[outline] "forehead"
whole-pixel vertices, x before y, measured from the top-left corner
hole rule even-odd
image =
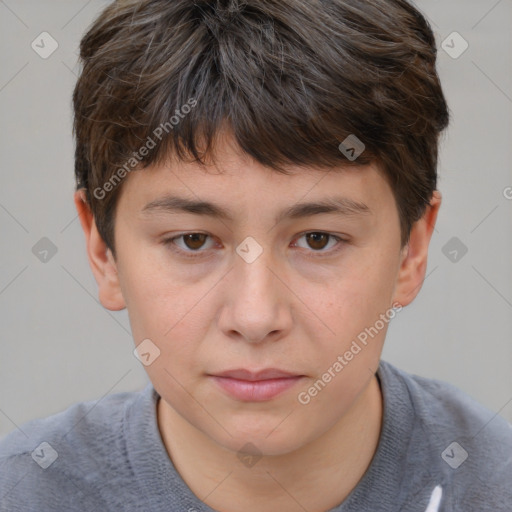
[[[376,163],[361,166],[343,165],[333,168],[319,168],[311,166],[286,166],[284,174],[263,165],[245,153],[230,139],[225,138],[216,145],[213,161],[204,166],[196,162],[179,160],[175,157],[168,158],[166,162],[132,172],[126,177],[119,202],[139,211],[158,210],[158,202],[169,196],[185,198],[196,203],[202,201],[225,206],[224,211],[229,215],[239,210],[270,208],[275,206],[322,199],[345,198],[345,207],[367,205],[375,205],[392,199],[392,192],[383,173]]]

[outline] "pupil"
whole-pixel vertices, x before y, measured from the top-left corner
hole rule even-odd
[[[313,238],[313,245],[310,244],[312,248],[317,249],[321,249],[325,247],[327,243],[321,244],[323,243],[320,243],[320,247],[316,246],[316,242],[323,237],[324,241],[326,240],[327,236],[325,233],[310,233],[306,236],[308,237],[308,242],[309,244]]]
[[[187,246],[191,249],[197,249],[201,247],[203,245],[204,241],[201,237],[207,236],[206,235],[199,233],[195,233],[197,234],[189,234],[185,236],[185,242]],[[192,245],[190,245],[190,242],[192,242]]]

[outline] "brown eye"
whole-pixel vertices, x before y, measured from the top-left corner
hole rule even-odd
[[[182,235],[185,244],[188,249],[195,250],[200,249],[203,245],[208,235],[201,233],[191,233],[189,234]]]
[[[195,232],[189,232],[191,233],[186,233],[163,240],[162,243],[170,248],[175,252],[183,256],[191,257],[200,256],[206,256],[207,250],[213,248],[215,244],[211,236],[205,233]]]
[[[328,242],[331,235],[325,233],[317,232],[313,232],[305,235],[308,243],[310,247],[316,250],[320,250],[325,248]]]
[[[342,249],[344,245],[347,241],[340,237],[327,232],[305,232],[296,239],[297,240],[294,245],[303,249],[307,249],[311,256],[317,257],[334,255],[337,251]]]

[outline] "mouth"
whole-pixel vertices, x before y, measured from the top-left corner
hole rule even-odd
[[[290,389],[306,376],[300,375],[277,369],[270,368],[258,371],[251,371],[243,369],[230,370],[215,374],[209,376],[221,389],[231,397],[241,401],[252,402],[261,402],[270,400]]]

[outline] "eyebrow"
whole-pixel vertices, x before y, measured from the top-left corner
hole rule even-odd
[[[279,212],[275,219],[275,224],[285,219],[296,219],[320,214],[333,213],[344,216],[365,215],[372,214],[372,210],[365,204],[345,197],[330,197],[322,200],[311,202],[298,203]],[[167,196],[154,200],[144,206],[140,212],[144,215],[149,215],[160,212],[171,213],[187,213],[212,217],[229,221],[233,221],[233,216],[230,211],[218,205],[208,201],[190,199],[173,195],[167,195]]]

